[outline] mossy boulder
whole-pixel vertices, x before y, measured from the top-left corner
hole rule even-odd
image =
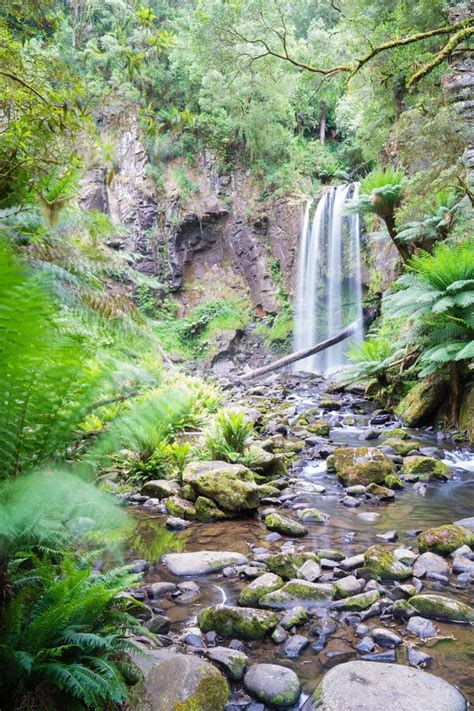
[[[384,484],[390,489],[400,489],[404,488],[404,483],[400,477],[396,474],[390,474],[385,477]]]
[[[446,481],[452,478],[452,473],[447,464],[433,457],[412,455],[404,458],[402,472],[409,477],[417,477],[421,479],[429,479],[433,478]]]
[[[386,486],[374,483],[370,483],[367,488],[367,492],[374,496],[378,497],[381,499],[393,499],[395,495],[394,491]],[[393,476],[392,474],[387,476]]]
[[[319,558],[315,553],[309,552],[294,553],[286,552],[281,552],[273,555],[266,561],[267,568],[272,572],[287,580],[296,578],[298,571],[305,562],[309,560],[319,563]]]
[[[336,601],[333,605],[334,608],[340,610],[356,612],[363,611],[370,607],[380,599],[380,593],[376,590],[372,590],[347,597]]]
[[[284,708],[293,707],[300,697],[301,691],[301,685],[295,672],[283,666],[272,664],[255,664],[249,668],[244,678],[244,686],[247,692],[264,704],[269,707],[276,708]]]
[[[317,583],[313,583],[303,580],[294,579],[288,582],[281,588],[262,597],[259,602],[261,607],[285,610],[291,609],[296,606],[300,606],[306,609],[315,605],[322,600],[328,600],[332,598],[333,594],[333,586],[329,584]]]
[[[161,480],[150,480],[143,485],[141,489],[141,494],[160,499],[172,496],[180,494],[180,488],[179,483],[175,480],[170,480],[165,479]]]
[[[329,515],[320,511],[315,508],[308,508],[300,511],[299,514],[300,519],[303,524],[326,524],[329,520]]]
[[[375,580],[400,580],[408,578],[412,575],[412,569],[399,561],[397,559],[392,552],[382,545],[373,545],[365,552],[364,557],[365,570],[369,572]]]
[[[196,517],[196,508],[193,503],[177,496],[172,496],[167,498],[166,497],[165,506],[167,511],[170,515],[188,520],[194,520]]]
[[[258,486],[259,497],[272,497],[280,495],[280,490],[268,483],[266,483]]]
[[[277,513],[267,514],[264,520],[266,526],[269,530],[277,532],[281,534],[293,537],[301,537],[307,534],[307,528],[295,520]]]
[[[166,650],[159,650],[154,653],[154,663],[150,670],[145,674],[145,678],[136,692],[140,700],[133,708],[145,709],[149,711],[223,711],[229,695],[229,688],[225,678],[216,667],[208,662],[193,655],[187,655]]]
[[[325,437],[329,436],[330,430],[330,426],[328,420],[322,419],[308,426],[307,428],[310,433],[321,437]]]
[[[283,586],[283,581],[281,577],[273,573],[264,573],[264,574],[255,579],[241,591],[238,602],[242,606],[249,606],[247,607],[257,606],[259,601],[263,596],[280,588]]]
[[[334,464],[337,475],[342,482],[344,486],[359,485],[367,486],[372,483],[384,483],[385,477],[391,474],[396,474],[396,468],[394,464],[385,453],[376,448],[360,447],[355,448],[345,447],[336,449],[334,453]]]
[[[413,450],[417,450],[420,445],[420,442],[416,440],[397,438],[393,437],[385,440],[384,445],[389,447],[394,450],[395,453],[401,456],[405,456]]]
[[[195,500],[196,519],[201,522],[208,522],[219,521],[227,519],[228,515],[218,508],[212,500],[202,496],[200,496]]]
[[[467,438],[470,442],[474,442],[474,384],[470,387],[466,388],[461,404],[459,416],[459,428],[462,432],[466,432]]]
[[[229,679],[233,681],[238,681],[243,677],[248,660],[248,656],[239,650],[223,647],[211,647],[206,652],[206,656],[223,670]]]
[[[432,528],[422,532],[418,538],[418,548],[421,553],[428,551],[436,553],[440,555],[448,555],[460,547],[466,544],[470,546],[474,544],[474,532],[467,528],[453,524],[447,524],[441,526]]]
[[[319,403],[319,407],[324,410],[338,410],[341,408],[341,404],[338,402],[334,400],[327,398],[322,400]]]
[[[445,378],[441,374],[436,374],[419,381],[408,393],[398,406],[396,412],[400,417],[404,425],[410,427],[414,427],[427,424],[433,419],[443,403],[447,390],[447,386]]]
[[[401,440],[406,440],[410,439],[409,433],[405,430],[401,428],[390,428],[392,429],[385,430],[380,433],[380,439],[384,440],[392,438],[403,439]]]
[[[183,484],[191,486],[197,496],[203,496],[215,502],[221,510],[233,512],[245,512],[254,511],[258,506],[259,501],[257,485],[253,474],[246,466],[217,461],[200,462],[190,462],[185,468],[183,474]]]
[[[327,457],[326,462],[326,467],[328,471],[336,471],[335,458],[334,454],[332,454]]]
[[[236,637],[242,639],[252,640],[261,639],[275,628],[278,623],[278,616],[270,611],[244,607],[220,606],[213,606],[202,609],[198,616],[198,624],[203,633],[214,631],[222,637]]]
[[[251,462],[249,466],[252,470],[265,475],[281,473],[282,465],[282,458],[271,452],[264,449],[256,444],[252,444],[247,451]]]
[[[414,608],[424,617],[444,621],[470,624],[474,624],[474,609],[460,601],[444,596],[433,594],[419,594],[409,598],[408,603]]]

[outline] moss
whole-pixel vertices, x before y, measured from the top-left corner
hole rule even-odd
[[[270,497],[279,495],[280,493],[279,489],[276,488],[267,483],[268,484],[263,484],[258,487],[259,495],[262,496],[268,496]]]
[[[338,475],[344,486],[359,485],[367,486],[373,484],[382,483],[388,475],[395,473],[395,468],[392,462],[374,461],[368,461],[344,468]]]
[[[224,677],[219,672],[218,675],[207,676],[199,684],[194,694],[190,698],[178,701],[174,706],[173,711],[223,711],[229,695],[229,687]]]
[[[210,522],[224,520],[228,518],[226,514],[218,508],[212,500],[205,497],[199,496],[196,500],[195,504],[196,510],[196,517],[199,522]]]
[[[319,564],[319,557],[314,553],[307,552],[297,553],[288,553],[282,552],[272,556],[266,561],[268,570],[288,580],[295,578],[299,569],[308,560],[313,560]]]
[[[447,389],[445,378],[441,375],[436,374],[420,381],[412,388],[398,406],[396,412],[401,418],[404,424],[409,427],[414,427],[425,424],[429,424],[436,414],[443,402]]]
[[[341,404],[339,402],[329,399],[324,399],[319,402],[319,404],[320,408],[328,410],[338,410],[341,408]]]
[[[422,616],[439,620],[470,624],[474,623],[474,609],[467,605],[459,601],[446,597],[434,594],[421,594],[413,596],[409,599],[408,603],[419,612]]]
[[[300,511],[300,518],[303,523],[327,523],[329,516],[326,514],[314,508],[310,508]]]
[[[397,455],[403,456],[407,455],[411,450],[417,450],[420,445],[420,442],[416,440],[405,439],[395,438],[389,438],[385,440],[384,445],[390,447],[394,450]]]
[[[291,580],[278,590],[267,595],[260,599],[260,605],[264,607],[268,607],[280,609],[290,609],[298,605],[305,606],[306,602],[311,606],[318,601],[330,599],[333,593],[333,589],[331,585],[322,585],[308,582],[301,580]]]
[[[380,434],[380,438],[384,440],[391,438],[396,438],[404,440],[409,439],[410,435],[406,430],[399,428],[394,428],[385,431]]]
[[[356,612],[366,610],[372,605],[380,599],[380,594],[376,589],[371,591],[344,598],[338,604],[340,609]]]
[[[239,604],[243,606],[254,606],[258,605],[258,601],[265,595],[276,590],[277,590],[283,586],[283,579],[279,576],[274,576],[273,581],[267,584],[262,582],[258,584],[259,577],[242,590],[239,596]],[[266,574],[267,576],[273,574]]]
[[[165,501],[165,506],[168,513],[172,516],[183,518],[187,520],[194,520],[196,516],[196,508],[192,503],[176,496],[168,497]]]
[[[326,462],[326,467],[328,471],[335,471],[336,469],[335,462],[335,458],[333,454],[332,454],[327,457]]]
[[[448,555],[455,550],[465,544],[470,545],[474,544],[474,533],[469,529],[453,524],[449,524],[432,528],[425,531],[418,537],[418,547],[420,552],[430,551],[442,555]]]
[[[474,442],[474,385],[470,386],[466,390],[461,403],[459,418],[459,429],[467,433],[467,437],[470,442]]]
[[[427,478],[435,478],[443,480],[448,480],[452,478],[452,474],[448,466],[443,462],[433,457],[423,456],[417,456],[413,456],[405,457],[403,467],[402,469],[403,473],[411,477],[419,475],[427,475]]]
[[[412,569],[398,561],[390,550],[381,545],[374,545],[365,552],[364,557],[365,567],[376,580],[399,580],[407,578],[412,575]]]
[[[367,490],[371,495],[380,497],[381,498],[391,498],[394,496],[394,492],[392,490],[385,486],[380,485],[375,483],[371,483],[367,488]]]
[[[266,611],[247,608],[238,609],[230,607],[221,607],[213,606],[205,609],[201,611],[198,618],[200,629],[204,632],[214,631],[218,634],[224,637],[228,637],[235,636],[239,638],[251,640],[261,639],[278,624],[278,617],[273,613]]]
[[[307,529],[301,524],[288,518],[282,516],[276,513],[265,516],[264,520],[266,527],[270,530],[275,531],[281,534],[296,537],[300,537],[306,535]]]
[[[322,419],[317,422],[308,426],[308,431],[315,435],[323,437],[329,436],[330,430],[330,426],[327,420]]]
[[[386,476],[384,482],[386,486],[390,489],[400,489],[404,488],[404,484],[403,482],[398,475],[394,474],[388,474],[390,475]]]

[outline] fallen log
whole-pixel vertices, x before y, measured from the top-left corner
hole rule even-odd
[[[240,377],[243,380],[249,380],[269,372],[273,371],[322,351],[344,340],[354,333],[360,325],[360,321],[355,321],[337,334],[309,348],[295,352],[278,360],[249,372]]]

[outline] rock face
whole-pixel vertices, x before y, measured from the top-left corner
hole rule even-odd
[[[260,639],[273,630],[278,623],[278,618],[276,614],[269,611],[259,610],[252,608],[242,608],[227,606],[213,606],[205,608],[199,613],[198,620],[200,628],[203,632],[215,632],[224,637],[234,637],[251,640],[256,639]]]
[[[259,501],[257,485],[253,473],[247,468],[239,464],[230,464],[225,462],[215,461],[203,462],[189,462],[183,473],[183,483],[191,487],[196,496],[202,496],[215,502],[220,509],[234,513],[254,511],[258,506]]]
[[[174,553],[163,556],[163,563],[169,568],[170,572],[177,576],[186,576],[203,575],[219,571],[228,566],[235,565],[245,565],[248,561],[247,557],[239,553],[222,551],[199,551],[188,553]]]
[[[256,664],[251,667],[244,676],[244,687],[255,698],[273,708],[286,708],[294,705],[297,701],[301,692],[301,686],[297,675],[291,670],[279,665],[271,664]]]
[[[224,677],[212,664],[195,656],[165,651],[159,651],[155,654],[157,661],[146,676],[141,686],[138,705],[133,706],[141,711],[206,711],[223,711],[230,690]]]
[[[337,666],[326,673],[313,695],[303,706],[303,711],[354,711],[358,709],[365,711],[380,711],[381,709],[403,711],[465,711],[467,707],[466,701],[461,693],[449,683],[440,678],[414,668],[395,664],[378,663],[359,661],[351,661]]]

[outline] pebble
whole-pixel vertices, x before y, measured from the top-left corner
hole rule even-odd
[[[289,658],[295,658],[299,656],[302,652],[309,644],[309,640],[305,636],[296,634],[287,639],[282,648],[282,651],[285,656]]]
[[[384,628],[375,628],[371,631],[371,635],[374,641],[380,646],[386,648],[392,649],[399,646],[402,642],[401,637],[391,630]]]
[[[343,505],[350,508],[355,508],[360,506],[361,502],[353,497],[348,495],[346,495],[342,500]]]
[[[368,636],[364,636],[356,645],[356,648],[359,653],[363,654],[368,653],[373,651],[375,647],[375,644],[372,638]]]
[[[407,658],[410,666],[418,668],[424,668],[429,665],[432,661],[432,657],[429,655],[411,646],[409,646],[407,654]]]

